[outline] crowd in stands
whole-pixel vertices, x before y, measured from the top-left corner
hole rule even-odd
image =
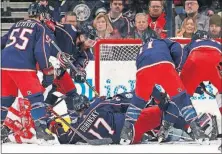
[[[166,17],[168,13],[166,8],[168,7],[173,8],[173,15],[172,19],[174,28],[172,37],[191,38],[193,33],[198,30],[206,30],[213,38],[217,38],[221,36],[221,10],[222,0],[173,0],[173,6],[167,6],[166,0],[38,0],[40,4],[48,7],[53,20],[62,23],[71,23],[76,29],[83,24],[88,24],[94,27],[98,39],[119,38],[139,38],[144,41],[152,35],[156,35],[161,38],[165,38],[169,37],[167,32],[168,32],[167,26],[168,22]],[[9,0],[4,0],[3,15],[10,15],[10,9],[8,6]]]

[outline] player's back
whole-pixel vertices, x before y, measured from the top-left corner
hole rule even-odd
[[[137,58],[137,67],[138,69],[145,66],[150,65],[157,64],[161,62],[169,62],[174,63],[170,53],[169,45],[170,47],[172,43],[173,44],[172,40],[169,44],[166,40],[162,39],[155,39],[151,41],[150,41],[143,45],[143,46]]]
[[[124,123],[125,117],[125,113],[129,104],[130,100],[133,96],[130,92],[125,94],[119,95],[114,98],[110,99],[97,98],[92,102],[91,103],[90,107],[85,111],[81,119],[77,120],[79,121],[72,126],[77,127],[78,127],[80,132],[84,134],[84,136],[88,138],[89,139],[93,139],[108,138],[108,137],[112,138],[114,144],[115,143],[119,143],[120,138],[120,134]],[[78,137],[75,137],[75,138],[72,143],[74,143],[78,141]]]
[[[47,59],[46,46],[44,45],[45,41],[45,30],[41,23],[35,20],[29,19],[25,20],[23,20],[16,23],[11,28],[8,33],[8,38],[6,46],[2,51],[1,55],[2,57],[2,68],[19,69],[28,69],[35,70],[36,68],[36,62],[37,62],[36,58],[38,54],[34,52],[39,52],[39,55],[42,55],[42,57],[40,56],[41,61],[44,61],[42,67],[46,67],[43,65],[47,65]]]
[[[198,39],[193,41],[184,48],[187,50],[188,50],[189,54],[194,51],[195,51],[199,50],[203,52],[211,50],[215,50],[221,53],[221,43],[211,39]]]
[[[75,50],[76,50],[76,46],[75,41],[76,41],[77,31],[74,26],[73,26],[69,24],[63,24],[65,25],[56,26],[55,34],[56,40],[58,45],[62,51],[67,53],[71,55],[72,55]]]

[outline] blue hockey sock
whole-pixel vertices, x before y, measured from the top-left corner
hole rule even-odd
[[[190,96],[185,92],[181,92],[180,94],[172,98],[172,102],[173,100],[177,106],[178,107],[180,111],[182,116],[186,122],[190,123],[193,120],[197,118],[197,114],[195,108],[194,108],[190,99]]]
[[[29,99],[29,100],[31,104],[32,109],[31,112],[32,117],[34,121],[35,121],[39,120],[44,121],[45,125],[46,123],[47,118],[46,115],[47,117],[46,112],[47,114],[46,105],[44,103],[44,99],[43,94],[39,93],[41,94],[38,94],[26,97]]]
[[[145,100],[144,100],[140,98],[135,95],[134,95],[131,101],[131,103],[128,108],[126,114],[126,119],[124,120],[128,121],[133,124],[136,122],[140,114],[142,109],[146,106],[146,104]]]
[[[169,100],[167,109],[164,113],[163,116],[163,120],[167,121],[171,123],[176,123],[177,119],[178,121],[179,114],[179,110],[177,106],[174,102],[170,101]]]
[[[1,125],[3,123],[6,117],[8,112],[8,108],[12,105],[15,100],[15,97],[10,96],[8,97],[1,97]]]

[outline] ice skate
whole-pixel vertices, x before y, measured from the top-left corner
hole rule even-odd
[[[10,130],[9,128],[3,125],[2,127],[1,125],[1,142],[4,143],[7,141]]]
[[[35,123],[36,137],[38,139],[42,139],[46,141],[50,140],[54,140],[55,139],[51,132],[50,132],[46,126],[47,125],[41,124],[41,122],[40,121],[36,121]]]
[[[164,142],[167,138],[169,134],[170,129],[172,128],[173,124],[164,120],[163,119],[162,126],[161,125],[160,129],[158,133],[158,141],[159,143]]]
[[[192,121],[190,124],[190,127],[192,131],[192,133],[195,139],[196,140],[200,142],[204,141],[205,139],[209,139],[209,138],[204,132],[196,121]]]

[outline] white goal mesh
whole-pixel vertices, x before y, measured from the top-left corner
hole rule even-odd
[[[136,60],[137,53],[138,53],[141,47],[142,43],[140,40],[103,40],[99,42],[97,48],[98,51],[100,56],[98,57],[100,61],[129,61]]]

